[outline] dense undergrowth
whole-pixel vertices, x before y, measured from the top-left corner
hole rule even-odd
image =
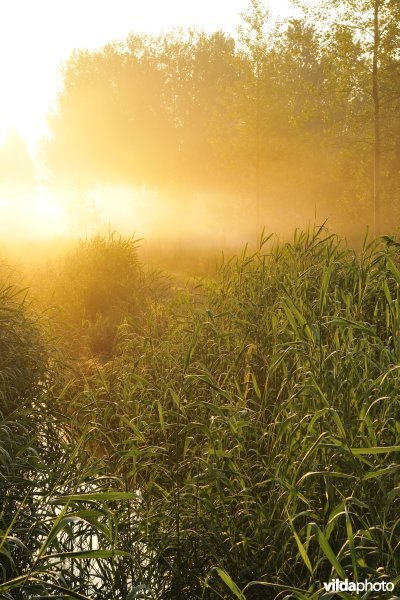
[[[366,242],[360,252],[353,252],[334,236],[320,231],[297,233],[291,243],[275,244],[263,239],[259,251],[250,255],[246,252],[221,264],[215,277],[190,282],[185,289],[145,271],[136,259],[134,241],[114,238],[86,241],[53,277],[58,314],[53,317],[53,335],[63,335],[57,341],[13,287],[3,287],[0,295],[1,393],[0,453],[1,471],[0,557],[2,598],[91,598],[96,599],[173,598],[308,599],[327,598],[322,583],[333,578],[392,582],[400,589],[400,553],[399,484],[400,420],[399,382],[400,370],[400,251],[390,239]],[[336,597],[355,598],[344,591]]]

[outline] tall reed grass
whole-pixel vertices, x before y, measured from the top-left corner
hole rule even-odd
[[[222,262],[215,277],[193,282],[165,298],[153,297],[140,327],[125,321],[120,326],[113,356],[108,362],[96,361],[65,389],[52,385],[52,409],[59,415],[54,438],[59,453],[54,474],[57,485],[50,486],[31,516],[42,530],[36,545],[23,541],[32,562],[14,573],[13,590],[36,585],[51,597],[128,598],[239,598],[243,600],[276,598],[327,599],[322,583],[336,576],[340,579],[400,582],[399,456],[400,440],[399,366],[400,362],[399,319],[400,253],[397,245],[389,240],[366,241],[359,253],[321,230],[296,233],[292,242],[281,244],[262,238],[259,251]],[[7,540],[21,527],[19,517],[7,524]],[[42,464],[54,464],[55,456],[40,458]],[[60,596],[52,584],[70,591]],[[355,597],[343,592],[337,597]]]

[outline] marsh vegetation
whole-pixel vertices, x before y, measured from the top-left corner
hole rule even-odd
[[[278,598],[321,598],[323,582],[334,576],[397,582],[399,567],[398,454],[400,450],[399,355],[399,307],[400,260],[398,246],[389,240],[366,242],[359,252],[351,251],[341,239],[321,231],[298,232],[290,243],[261,240],[260,249],[221,262],[214,276],[191,281],[184,287],[157,273],[149,273],[135,257],[136,242],[122,237],[88,239],[56,269],[57,279],[47,272],[57,292],[54,298],[53,330],[36,308],[48,291],[45,274],[30,295],[37,297],[32,304],[9,283],[1,288],[1,354],[7,358],[1,382],[2,540],[2,598]],[[98,298],[98,280],[90,276],[94,256],[108,302],[93,309],[92,297]]]
[[[323,584],[332,578],[400,584],[399,454],[400,450],[400,245],[398,241],[400,186],[400,5],[398,0],[306,1],[298,17],[275,23],[260,0],[251,0],[235,37],[222,32],[176,31],[149,36],[137,33],[93,50],[76,50],[64,64],[59,95],[48,118],[49,131],[33,161],[22,138],[12,132],[0,150],[0,221],[2,240],[0,270],[0,598],[22,600],[50,598],[100,600],[328,599]]]

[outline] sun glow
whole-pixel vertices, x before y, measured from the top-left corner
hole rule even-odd
[[[60,67],[74,48],[95,48],[117,39],[124,39],[131,31],[157,33],[177,27],[203,29],[207,31],[222,30],[234,34],[240,21],[240,14],[248,5],[247,0],[205,0],[201,3],[192,1],[172,0],[168,3],[163,0],[149,0],[145,3],[133,0],[89,0],[82,2],[78,0],[34,0],[3,0],[0,5],[0,73],[2,92],[0,98],[0,143],[11,129],[16,129],[25,140],[32,153],[39,138],[46,133],[46,116],[56,98],[61,83]],[[275,14],[286,15],[290,10],[289,0],[270,0],[267,4]]]
[[[68,0],[34,0],[5,0],[0,3],[0,76],[2,91],[0,98],[0,144],[2,153],[12,132],[14,139],[19,136],[17,157],[21,149],[21,138],[26,145],[23,168],[30,160],[32,173],[29,184],[18,182],[20,163],[13,164],[13,158],[9,158],[5,168],[14,171],[15,183],[0,184],[0,237],[46,237],[76,233],[73,214],[74,192],[55,190],[44,184],[38,151],[40,140],[48,134],[47,125],[48,114],[54,107],[62,82],[61,67],[75,48],[96,49],[116,40],[123,40],[131,32],[156,34],[166,32],[177,27],[192,28],[209,32],[221,30],[234,35],[241,20],[240,13],[248,8],[249,0],[205,0],[201,3],[193,1],[172,0],[167,3],[162,0],[149,0],[145,3],[134,0]],[[104,223],[135,222],[135,227],[141,227],[141,235],[148,229],[147,224],[154,220],[149,217],[148,205],[140,199],[125,201],[125,196],[113,190],[114,198],[118,197],[118,202],[108,200],[108,192],[103,194],[95,212],[102,215]],[[288,14],[290,4],[288,0],[265,0],[273,15]],[[136,212],[133,216],[126,206],[133,206]],[[155,203],[158,216],[164,210]],[[126,193],[130,196],[138,193],[131,190]]]
[[[44,189],[40,186],[33,187],[19,187],[8,193],[3,190],[0,200],[1,217],[0,222],[0,236],[3,241],[10,241],[16,236],[22,239],[44,239],[56,236],[69,234],[69,223],[67,206],[61,197]]]

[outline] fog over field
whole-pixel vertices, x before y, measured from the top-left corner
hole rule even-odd
[[[284,238],[295,229],[327,221],[328,227],[358,244],[368,227],[371,233],[395,232],[398,218],[399,178],[397,71],[398,67],[396,6],[391,2],[381,10],[377,24],[361,2],[351,11],[339,2],[332,6],[319,2],[305,3],[303,7],[253,2],[232,8],[225,22],[220,11],[213,13],[206,5],[198,29],[164,30],[155,21],[147,34],[139,29],[127,29],[128,5],[121,5],[121,17],[111,16],[107,35],[105,6],[99,6],[99,22],[87,39],[82,30],[64,38],[60,30],[56,54],[63,63],[57,73],[53,64],[44,62],[37,76],[43,78],[47,67],[49,89],[42,84],[32,91],[32,103],[11,101],[10,92],[23,93],[11,86],[4,97],[0,128],[3,132],[3,146],[0,152],[0,231],[4,244],[66,238],[76,239],[112,229],[144,238],[147,245],[170,244],[229,249],[248,243],[255,246],[263,228]],[[171,23],[181,24],[200,15],[181,13],[178,4],[170,9]],[[373,42],[375,27],[382,28],[377,47]],[[32,73],[43,63],[29,57]],[[72,4],[67,17],[72,28],[75,8]],[[15,52],[15,66],[20,70],[20,49]],[[10,11],[10,23],[16,22],[17,14]]]

